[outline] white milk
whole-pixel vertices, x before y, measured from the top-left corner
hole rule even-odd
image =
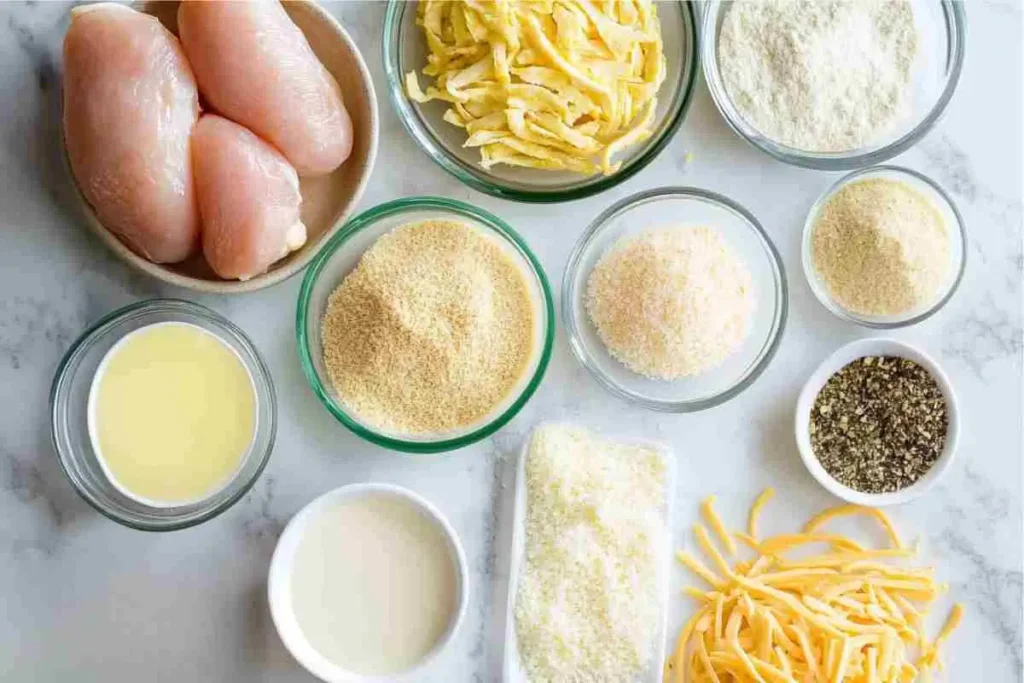
[[[292,606],[296,621],[311,646],[332,663],[353,673],[368,675],[393,674],[411,668],[424,659],[445,635],[457,609],[458,574],[449,545],[437,523],[409,502],[393,495],[371,494],[341,500],[324,508],[308,521],[295,554],[291,577]]]

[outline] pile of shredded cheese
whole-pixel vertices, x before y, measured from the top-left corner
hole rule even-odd
[[[666,75],[661,33],[653,1],[592,2],[588,0],[545,0],[533,2],[460,0],[456,1],[426,0],[419,3],[418,24],[422,27],[430,54],[423,73],[436,81],[423,92],[413,71],[405,76],[409,98],[422,103],[437,99],[451,103],[443,120],[468,131],[465,146],[479,148],[484,169],[499,164],[584,173],[613,173],[621,164],[612,162],[613,155],[649,137],[657,106],[656,94]]]
[[[630,681],[650,663],[660,623],[665,552],[666,463],[664,454],[649,446],[622,444],[602,439],[578,427],[547,424],[534,431],[526,458],[526,492],[525,547],[515,603],[515,629],[521,664],[531,683],[608,682]]]
[[[770,488],[757,499],[751,511],[748,532],[730,534],[713,508],[713,497],[706,500],[701,511],[730,556],[737,553],[735,537],[754,551],[755,559],[729,564],[703,524],[693,524],[697,543],[713,562],[714,571],[685,551],[677,554],[680,561],[711,586],[709,592],[690,587],[684,590],[701,605],[681,631],[674,653],[666,664],[665,679],[672,682],[755,683],[897,683],[931,679],[930,668],[941,667],[937,649],[962,620],[962,605],[955,605],[939,635],[932,641],[925,635],[923,622],[929,608],[946,587],[935,582],[932,568],[905,568],[891,561],[916,554],[905,547],[888,517],[881,510],[848,505],[829,509],[809,520],[802,532],[758,539],[757,522],[761,508],[774,493]],[[858,514],[874,516],[890,537],[892,548],[867,549],[847,537],[819,530],[832,518]],[[818,544],[829,547],[829,553],[790,559],[785,553],[799,547]]]

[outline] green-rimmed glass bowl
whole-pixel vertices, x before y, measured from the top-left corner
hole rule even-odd
[[[554,336],[554,308],[549,283],[541,265],[520,236],[499,218],[472,205],[440,197],[411,197],[388,202],[371,209],[353,219],[331,239],[310,265],[302,284],[297,307],[296,328],[299,355],[303,370],[313,391],[330,413],[351,431],[373,443],[390,449],[414,453],[434,453],[458,449],[487,437],[513,418],[534,393],[541,381],[550,359]],[[533,354],[521,379],[509,394],[481,420],[461,429],[438,434],[414,435],[388,432],[368,423],[346,406],[332,386],[323,358],[321,325],[330,295],[356,266],[365,251],[381,236],[400,226],[427,220],[452,220],[471,225],[496,241],[522,270],[534,305]]]
[[[392,101],[404,126],[416,142],[436,163],[465,184],[479,191],[514,201],[545,203],[566,201],[584,198],[618,185],[644,168],[664,149],[683,120],[693,94],[698,65],[697,19],[694,4],[688,1],[658,2],[657,7],[662,33],[666,63],[666,78],[659,91],[657,109],[651,136],[644,142],[631,147],[616,158],[622,161],[621,167],[615,174],[586,176],[574,173],[511,167],[499,165],[485,171],[479,166],[479,149],[463,147],[467,132],[442,120],[447,103],[436,101],[420,104],[409,99],[404,86],[405,74],[415,71],[424,87],[427,81],[420,73],[427,62],[427,51],[422,31],[416,24],[416,3],[403,0],[391,0],[386,10],[382,45],[384,66]]]

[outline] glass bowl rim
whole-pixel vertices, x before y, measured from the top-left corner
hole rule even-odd
[[[639,192],[622,199],[598,215],[579,238],[571,253],[564,273],[562,287],[562,317],[573,353],[577,359],[607,391],[627,401],[655,411],[673,413],[690,413],[712,408],[733,398],[749,388],[762,374],[778,351],[786,325],[789,308],[788,285],[783,261],[770,237],[753,214],[733,200],[715,192],[690,186],[669,186]],[[575,279],[583,258],[594,239],[605,230],[614,218],[638,204],[668,198],[697,199],[725,209],[739,216],[757,239],[771,265],[776,303],[770,333],[762,345],[755,361],[739,380],[717,393],[696,400],[671,400],[653,399],[628,390],[613,380],[593,362],[580,339],[581,334],[575,311],[574,299],[576,295]]]
[[[498,179],[485,179],[468,172],[451,159],[451,153],[416,121],[404,89],[404,75],[399,72],[397,51],[389,38],[399,30],[401,18],[406,6],[412,4],[407,0],[388,0],[384,21],[382,43],[382,61],[392,104],[403,127],[420,149],[436,164],[465,185],[489,195],[512,201],[541,204],[559,203],[583,199],[617,186],[634,176],[646,167],[667,147],[684,120],[697,88],[697,74],[700,70],[701,45],[698,15],[691,0],[674,0],[689,18],[690,38],[689,60],[691,67],[688,74],[680,74],[678,104],[667,113],[668,124],[647,150],[630,163],[611,175],[585,186],[553,191],[511,189]]]
[[[818,302],[831,313],[840,319],[871,329],[888,330],[912,326],[930,318],[946,305],[958,289],[964,275],[968,258],[968,241],[964,219],[952,197],[938,183],[922,173],[903,166],[887,164],[881,164],[856,170],[846,174],[831,184],[822,192],[808,211],[804,223],[801,239],[801,263],[805,279]],[[894,320],[873,320],[848,310],[835,301],[817,275],[811,256],[811,238],[814,222],[826,202],[845,186],[862,178],[882,173],[908,176],[930,188],[949,209],[955,218],[956,235],[950,235],[950,241],[958,240],[961,246],[957,272],[945,292],[931,305],[926,309],[906,318],[898,318]]]
[[[541,383],[551,359],[556,326],[552,293],[543,267],[520,235],[501,219],[488,211],[458,200],[433,196],[415,196],[392,200],[373,207],[354,217],[328,241],[311,263],[303,278],[298,298],[295,323],[299,359],[306,379],[317,398],[330,414],[356,435],[374,444],[399,452],[414,454],[430,454],[455,450],[472,444],[489,436],[509,422],[531,398]],[[536,367],[530,379],[512,403],[496,417],[467,433],[434,441],[416,441],[385,435],[355,420],[331,398],[313,363],[309,336],[306,331],[313,288],[327,263],[354,235],[383,219],[417,210],[435,210],[447,212],[482,224],[511,244],[523,255],[539,285],[543,299],[544,326],[542,343]]]
[[[135,530],[150,532],[168,532],[189,528],[210,520],[232,507],[251,490],[265,469],[276,442],[277,426],[277,406],[276,393],[271,374],[259,352],[241,328],[231,321],[210,308],[191,301],[170,297],[156,297],[135,302],[116,309],[102,316],[78,336],[63,356],[54,374],[49,397],[51,445],[63,472],[77,494],[94,509],[108,519]],[[267,443],[251,476],[239,486],[238,490],[216,505],[189,519],[156,525],[124,517],[110,510],[83,488],[69,470],[63,450],[58,443],[57,405],[68,379],[67,372],[72,361],[109,326],[133,314],[164,308],[171,310],[185,310],[209,323],[222,327],[231,333],[255,362],[251,365],[243,358],[248,371],[254,375],[254,390],[259,400],[265,400],[269,408],[269,421]],[[266,386],[266,396],[260,396],[260,382]]]
[[[917,144],[944,116],[957,88],[964,65],[967,21],[963,0],[939,0],[945,13],[948,41],[946,59],[945,82],[939,96],[928,113],[903,135],[881,146],[869,146],[843,152],[813,152],[790,147],[773,141],[745,122],[736,110],[722,83],[717,60],[718,19],[725,6],[735,0],[711,0],[705,7],[701,27],[701,60],[706,84],[716,107],[731,130],[748,143],[779,161],[798,167],[828,171],[847,171],[887,161]]]

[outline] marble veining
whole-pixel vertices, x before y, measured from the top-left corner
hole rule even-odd
[[[788,530],[833,501],[801,466],[792,438],[792,409],[801,385],[816,364],[838,345],[872,333],[835,319],[814,300],[800,269],[800,234],[806,209],[837,176],[783,166],[741,142],[722,121],[701,82],[680,132],[649,168],[601,196],[554,207],[515,204],[480,195],[444,174],[409,139],[389,103],[380,57],[383,2],[327,3],[354,35],[375,81],[381,108],[381,154],[361,208],[409,194],[437,194],[472,202],[505,218],[530,244],[549,275],[556,297],[565,263],[579,233],[607,206],[633,192],[666,185],[695,185],[728,195],[756,214],[783,256],[790,290],[790,316],[778,354],[753,387],[724,405],[695,415],[664,415],[633,408],[608,395],[575,360],[560,328],[545,381],[517,418],[480,444],[442,457],[397,455],[363,442],[337,424],[309,391],[296,358],[292,328],[299,278],[255,294],[236,297],[199,296],[157,283],[123,266],[87,230],[76,206],[59,143],[61,44],[72,2],[0,2],[0,395],[0,642],[0,680],[32,683],[134,681],[217,683],[308,683],[313,680],[288,655],[275,634],[265,602],[267,562],[284,525],[306,502],[335,486],[373,479],[408,486],[431,500],[452,522],[464,544],[470,569],[471,604],[456,642],[422,676],[423,683],[493,683],[501,679],[516,461],[523,443],[536,423],[561,419],[668,442],[678,464],[674,537],[685,545],[700,497],[715,492],[726,521],[741,525],[749,502],[767,484],[781,492],[765,516],[765,525]],[[969,3],[968,55],[960,87],[943,121],[919,144],[893,161],[932,176],[951,193],[966,221],[969,238],[967,271],[957,294],[937,316],[892,335],[917,344],[940,361],[957,391],[963,423],[959,457],[943,482],[925,497],[892,513],[905,536],[920,539],[922,554],[967,608],[966,620],[949,645],[945,681],[1021,681],[1022,525],[1021,503],[1022,209],[1022,9],[1018,0],[979,0]],[[246,330],[267,361],[280,399],[278,441],[265,473],[243,499],[220,517],[193,529],[167,534],[145,534],[120,527],[92,510],[69,486],[50,447],[48,401],[51,378],[64,352],[85,327],[114,308],[154,295],[192,298],[219,311]],[[675,596],[668,607],[671,636],[692,606]],[[673,572],[673,593],[691,577]]]
[[[961,317],[949,323],[944,330],[942,352],[945,356],[954,357],[969,367],[972,372],[980,379],[986,379],[986,369],[993,361],[1017,356],[1021,353],[1022,343],[1019,324],[1014,323],[1012,313],[998,307],[993,300],[993,295],[989,293],[977,302],[977,307]]]

